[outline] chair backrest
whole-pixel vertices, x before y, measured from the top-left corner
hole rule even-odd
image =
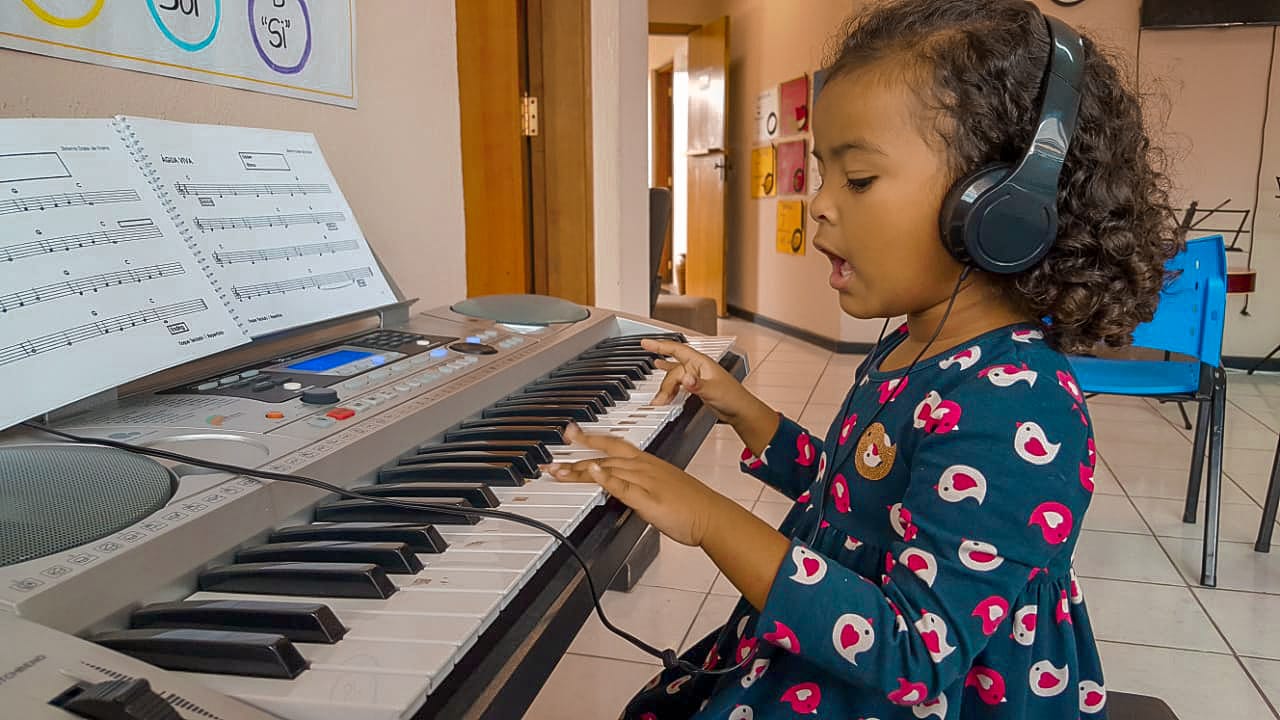
[[[672,203],[671,190],[663,187],[649,188],[649,221],[650,279],[650,315],[654,312],[661,284],[660,275],[660,264],[666,236],[671,222]]]
[[[1134,345],[1168,351],[1197,358],[1202,362],[1215,367],[1220,365],[1226,306],[1226,257],[1222,235],[1214,235],[1187,241],[1187,248],[1168,262],[1165,268],[1175,275],[1163,291],[1153,320],[1138,327],[1134,334]]]

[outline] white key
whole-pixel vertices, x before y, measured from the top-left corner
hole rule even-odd
[[[390,599],[405,593],[449,591],[489,591],[504,594],[514,593],[518,589],[522,573],[507,571],[436,570],[428,568],[414,575],[387,575],[401,591]]]
[[[440,590],[431,590],[421,587],[411,592],[407,591],[397,592],[387,599],[339,598],[280,596],[233,593],[198,592],[187,598],[193,600],[255,600],[285,602],[311,602],[325,604],[340,615],[345,611],[379,612],[395,614],[412,614],[434,616],[457,616],[467,618],[477,618],[487,625],[500,609],[501,593],[492,591],[468,591],[460,589]]]
[[[492,533],[471,535],[450,532],[441,534],[449,544],[448,552],[452,554],[474,552],[498,552],[521,553],[537,556],[549,553],[557,542],[546,534],[524,535],[508,535]]]
[[[281,717],[315,720],[399,720],[422,703],[430,688],[431,677],[345,670],[311,669],[292,680],[283,680],[207,674],[179,673],[174,674],[199,683]]]
[[[480,632],[481,624],[479,618],[442,614],[434,615],[398,614],[334,609],[335,613],[349,630],[341,642],[351,639],[378,640],[395,640],[441,644],[454,646],[463,654],[473,645]]]
[[[434,687],[437,680],[451,669],[456,661],[457,646],[444,643],[410,642],[395,640],[369,640],[346,637],[332,645],[323,644],[295,643],[295,647],[311,662],[313,670],[335,670],[346,671],[354,669],[370,672],[424,675],[432,678],[429,686]]]

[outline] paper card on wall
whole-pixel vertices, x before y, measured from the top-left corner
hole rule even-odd
[[[767,142],[776,137],[780,129],[778,109],[779,105],[779,96],[778,89],[776,86],[757,95],[755,114],[756,124],[756,142]]]
[[[795,134],[806,131],[809,125],[808,120],[808,106],[809,82],[807,74],[781,84],[779,108],[783,134]]]
[[[783,143],[778,146],[777,156],[779,193],[785,195],[802,194],[806,192],[806,156],[807,140],[802,139]]]
[[[803,255],[805,250],[804,200],[780,200],[777,204],[777,223],[776,248],[779,253],[798,255]]]
[[[774,197],[776,190],[776,174],[775,151],[772,145],[764,147],[760,147],[752,149],[751,168],[751,194],[752,198]]]

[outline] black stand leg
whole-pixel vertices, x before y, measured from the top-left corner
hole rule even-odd
[[[1192,430],[1193,426],[1185,409],[1185,404],[1182,402],[1178,402],[1177,405],[1184,423],[1185,429]]]
[[[1262,359],[1247,371],[1247,375],[1252,375],[1280,352],[1280,344],[1279,344],[1274,348]]]
[[[1210,424],[1210,408],[1211,400],[1200,400],[1198,407],[1193,446],[1193,453],[1187,491],[1186,502],[1184,512],[1184,523],[1191,524],[1196,522],[1200,490],[1203,473],[1203,466]]]
[[[1263,511],[1263,516],[1255,546],[1257,552],[1269,552],[1277,514],[1277,506],[1280,502],[1280,443],[1278,443]]]
[[[1214,370],[1214,381],[1212,403],[1212,426],[1209,439],[1209,457],[1206,496],[1205,528],[1202,564],[1201,584],[1206,587],[1215,587],[1218,552],[1221,488],[1226,402],[1226,379],[1225,372],[1221,367]]]

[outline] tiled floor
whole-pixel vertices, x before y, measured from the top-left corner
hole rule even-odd
[[[1280,427],[1280,378],[1230,374],[1225,470],[1218,589],[1210,590],[1198,586],[1202,526],[1182,524],[1181,513],[1191,446],[1176,407],[1134,399],[1099,397],[1090,402],[1101,460],[1094,497],[1077,551],[1077,567],[1099,639],[1109,688],[1159,696],[1185,720],[1216,718],[1275,719],[1280,705],[1280,555],[1255,554],[1252,547]],[[660,555],[631,593],[608,592],[604,605],[614,623],[659,646],[684,648],[721,624],[738,598],[735,590],[700,551],[664,541]],[[722,321],[721,334],[737,335],[754,368],[746,384],[762,398],[816,432],[825,432],[861,358],[836,355],[739,320]],[[607,633],[593,616],[580,633],[525,717],[530,720],[611,718],[660,666]],[[788,510],[785,498],[736,470],[740,443],[729,428],[717,426],[689,467],[690,473],[775,524]]]

